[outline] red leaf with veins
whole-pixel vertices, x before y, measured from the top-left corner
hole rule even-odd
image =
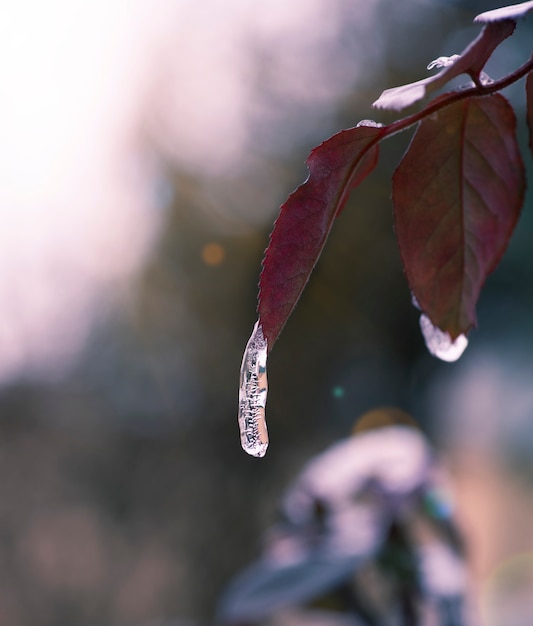
[[[526,83],[527,109],[526,116],[527,114],[527,121],[529,129],[529,146],[533,156],[533,72],[530,72],[527,77]]]
[[[383,133],[382,128],[362,125],[336,134],[313,150],[307,160],[309,175],[307,179],[285,202],[275,223],[265,255],[260,281],[259,300],[259,320],[270,351],[280,332],[295,306],[320,255],[335,218],[346,204],[350,190],[359,184],[376,166],[379,153],[378,143]]]
[[[433,116],[422,121],[393,178],[393,197],[396,231],[402,259],[410,286],[422,310],[438,328],[448,333],[453,339],[468,332],[476,323],[475,306],[482,286],[489,273],[494,270],[507,246],[518,218],[525,191],[525,174],[515,135],[516,120],[512,108],[502,95],[463,100],[443,109]]]

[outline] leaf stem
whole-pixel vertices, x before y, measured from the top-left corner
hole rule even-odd
[[[525,76],[531,71],[533,71],[533,55],[527,62],[506,76],[491,83],[475,85],[472,87],[456,91],[446,93],[431,102],[420,111],[387,125],[382,128],[382,133],[380,139],[391,136],[406,129],[427,117],[444,108],[464,99],[472,97],[479,97],[492,94],[501,90],[517,81]]]
[[[429,116],[442,109],[462,100],[472,97],[481,97],[495,93],[511,85],[533,71],[533,53],[529,60],[509,74],[497,80],[487,84],[476,84],[469,88],[448,92],[438,97],[421,110],[413,114],[386,125],[380,128],[380,133],[371,141],[366,146],[361,152],[361,156],[363,156],[382,140],[403,131]]]

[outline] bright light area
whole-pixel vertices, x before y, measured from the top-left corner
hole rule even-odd
[[[150,164],[132,142],[135,138],[143,76],[143,52],[148,46],[136,37],[142,23],[142,5],[129,2],[59,0],[4,2],[0,12],[0,311],[0,380],[10,379],[26,369],[51,370],[65,363],[80,348],[90,327],[92,308],[97,297],[138,267],[155,233],[154,213],[150,211]]]
[[[0,383],[26,372],[40,373],[61,370],[84,345],[101,298],[114,297],[140,267],[157,236],[164,214],[158,206],[158,152],[179,166],[222,174],[240,165],[260,123],[277,131],[278,102],[292,100],[298,107],[329,105],[356,79],[360,69],[354,61],[354,49],[346,49],[343,63],[325,65],[335,48],[343,17],[327,0],[273,0],[265,4],[238,0],[194,2],[185,0],[90,0],[1,0],[0,19]],[[274,75],[275,98],[268,104],[259,99],[252,66],[257,60],[263,54],[266,72]],[[376,9],[357,7],[357,21],[361,30],[358,44],[372,59],[371,29],[366,28]]]

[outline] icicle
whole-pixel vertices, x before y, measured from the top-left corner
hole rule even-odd
[[[465,335],[461,335],[452,341],[451,336],[447,333],[434,326],[430,320],[425,314],[420,315],[420,326],[428,351],[433,355],[445,361],[450,362],[456,361],[462,355],[468,344],[468,340]]]
[[[267,350],[267,343],[258,320],[255,325],[251,336],[247,344],[244,354],[240,372],[239,405],[239,423],[242,448],[252,456],[261,457],[265,455],[268,445],[268,436],[265,415],[265,409],[267,397],[267,376],[266,372]]]

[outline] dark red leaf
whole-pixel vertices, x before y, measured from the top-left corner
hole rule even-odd
[[[515,20],[524,17],[528,12],[533,11],[533,1],[529,1],[521,3],[507,6],[485,12],[477,16],[474,20],[474,22],[488,23],[491,22],[509,19],[513,19]]]
[[[422,99],[431,92],[440,88],[455,77],[465,73],[477,79],[490,56],[494,50],[501,42],[512,34],[515,28],[515,22],[510,20],[492,22],[485,25],[479,36],[464,50],[455,62],[447,66],[434,76],[412,83],[398,87],[385,90],[373,105],[375,108],[400,110],[407,107]]]
[[[338,133],[313,150],[307,160],[309,175],[307,179],[285,202],[275,223],[265,255],[260,281],[259,302],[259,320],[270,350],[299,298],[320,255],[335,218],[343,208],[348,198],[350,190],[360,183],[376,166],[379,153],[378,142],[383,133],[382,128],[363,125]]]
[[[446,108],[421,122],[408,150],[393,177],[393,197],[396,231],[402,259],[409,283],[421,309],[437,327],[448,333],[453,339],[468,332],[476,323],[475,306],[482,286],[489,273],[494,270],[506,248],[518,218],[525,191],[525,174],[515,135],[516,121],[512,108],[502,95],[465,99]]]
[[[526,82],[527,112],[526,111],[527,119],[527,124],[529,127],[529,147],[533,156],[533,72],[529,72],[527,76]]]

